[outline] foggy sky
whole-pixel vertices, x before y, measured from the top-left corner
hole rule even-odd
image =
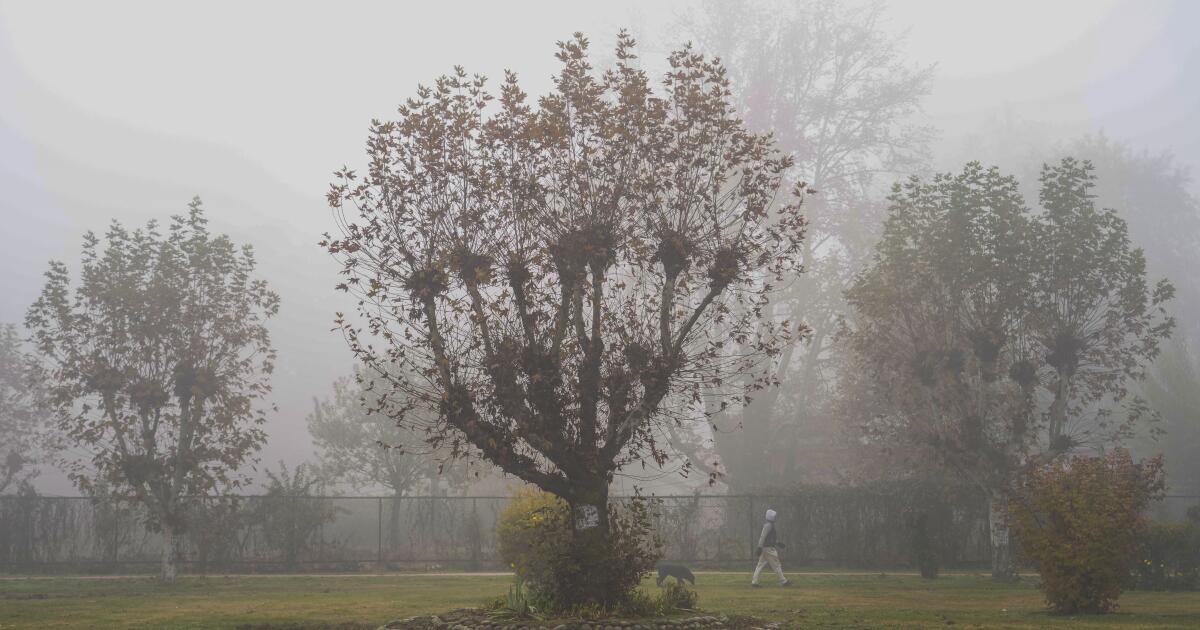
[[[678,39],[670,27],[688,2],[632,3],[401,3],[305,6],[301,3],[75,3],[0,2],[0,301],[0,321],[21,321],[51,257],[76,263],[84,230],[103,231],[112,217],[133,225],[184,211],[193,194],[203,197],[212,227],[256,248],[262,276],[282,295],[281,314],[270,326],[279,351],[270,439],[261,461],[296,463],[312,456],[305,421],[313,396],[327,396],[334,378],[350,373],[352,362],[344,342],[331,330],[334,310],[349,306],[333,289],[335,264],[315,243],[333,225],[323,197],[333,169],[362,165],[367,126],[372,117],[387,118],[416,87],[459,64],[498,80],[506,67],[517,71],[531,96],[546,91],[556,67],[554,43],[578,30],[588,34],[599,57],[607,53],[617,28],[628,25],[642,43],[646,66],[651,68]],[[988,159],[977,136],[1013,120],[1046,142],[1101,130],[1137,149],[1170,150],[1194,172],[1200,167],[1200,2],[1111,0],[987,2],[897,0],[888,4],[893,28],[907,31],[910,62],[938,65],[932,95],[924,101],[926,122],[939,130],[934,164],[945,170],[966,159]],[[72,493],[69,487],[45,479],[39,485],[49,492]]]

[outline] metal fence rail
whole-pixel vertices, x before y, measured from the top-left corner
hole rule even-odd
[[[495,522],[509,499],[501,497],[345,497],[224,496],[189,498],[187,524],[180,550],[182,567],[193,572],[339,571],[437,569],[482,570],[502,568],[495,540]],[[744,566],[751,558],[765,508],[777,509],[789,566],[833,566],[878,569],[912,566],[911,532],[906,525],[906,511],[911,508],[902,497],[880,493],[852,497],[834,492],[794,496],[678,496],[653,498],[652,515],[667,558],[701,568]],[[135,506],[120,502],[79,497],[0,497],[0,571],[12,573],[139,572],[152,570],[160,560],[162,537],[147,527]],[[980,498],[968,495],[944,506],[939,527],[938,552],[944,566],[985,566],[989,557],[985,504]],[[1200,503],[1197,497],[1170,497],[1154,507],[1155,518],[1178,520],[1187,508]]]

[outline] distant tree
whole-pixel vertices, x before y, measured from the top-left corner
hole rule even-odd
[[[264,409],[257,405],[267,393],[275,356],[264,322],[278,311],[279,298],[264,281],[254,278],[255,260],[250,246],[237,247],[227,236],[211,236],[198,199],[194,199],[186,216],[173,216],[165,236],[155,221],[131,232],[114,220],[103,240],[89,232],[84,236],[79,284],[72,289],[67,264],[52,261],[42,293],[27,312],[26,322],[40,357],[58,429],[83,457],[65,462],[76,485],[87,494],[101,486],[143,505],[149,525],[163,532],[162,579],[172,582],[176,573],[176,554],[185,525],[185,497],[239,486],[237,471],[263,444]]]
[[[42,447],[41,432],[47,416],[40,386],[33,380],[28,357],[24,351],[23,344],[16,325],[3,323],[0,327],[0,495],[29,481],[36,472],[34,465],[41,459]]]
[[[1132,426],[1150,417],[1143,402],[1130,395],[1129,386],[1140,379],[1174,324],[1164,308],[1173,291],[1169,283],[1148,284],[1141,250],[1130,244],[1123,221],[1111,210],[1097,212],[1090,202],[1091,166],[1068,158],[1043,172],[1040,213],[1028,212],[1016,180],[972,162],[959,176],[939,175],[929,184],[913,179],[893,192],[891,210],[874,262],[846,295],[855,312],[855,325],[847,336],[851,357],[846,367],[860,386],[853,394],[867,394],[875,403],[856,407],[874,412],[867,425],[885,442],[912,441],[934,451],[942,462],[978,485],[992,500],[993,573],[999,577],[1012,573],[1012,561],[1002,518],[1006,492],[1024,467],[1086,445],[1096,447],[1128,437]],[[1073,439],[1063,431],[1074,425]]]
[[[290,470],[281,460],[276,471],[266,470],[268,481],[265,495],[256,502],[257,510],[253,520],[260,525],[267,547],[281,554],[287,567],[296,567],[302,556],[315,544],[323,544],[322,530],[324,525],[335,520],[339,511],[328,497],[323,496],[325,481],[310,463],[302,463]]]
[[[1149,368],[1141,391],[1152,411],[1161,418],[1159,434],[1144,430],[1136,450],[1140,453],[1164,453],[1169,487],[1176,493],[1193,493],[1200,489],[1200,464],[1194,456],[1200,441],[1200,354],[1195,350],[1200,347],[1200,275],[1193,272],[1200,247],[1200,205],[1190,173],[1169,154],[1138,151],[1101,133],[1077,139],[1054,148],[1055,153],[1081,156],[1095,165],[1095,204],[1099,207],[1116,207],[1128,225],[1129,238],[1144,248],[1147,274],[1170,277],[1177,290],[1170,307],[1178,324],[1172,342]],[[1085,437],[1072,434],[1068,428],[1066,439],[1075,440]]]
[[[1029,359],[1021,325],[1029,307],[1029,246],[1032,227],[1015,179],[972,162],[958,175],[936,175],[930,183],[913,178],[893,190],[891,210],[873,263],[847,293],[855,324],[846,339],[850,355],[845,370],[863,377],[855,394],[875,400],[873,417],[862,419],[871,436],[886,444],[916,443],[932,452],[941,462],[992,496],[993,573],[999,577],[1012,573],[1012,558],[1003,521],[1003,493],[1033,443],[1033,399],[1036,392],[1036,369]]]
[[[903,38],[888,31],[883,3],[816,0],[788,2],[712,0],[683,15],[681,29],[703,49],[727,62],[733,95],[751,131],[772,132],[780,150],[793,159],[792,177],[803,178],[821,192],[805,203],[809,229],[801,254],[806,272],[773,307],[775,317],[802,319],[813,331],[807,342],[786,346],[771,367],[781,386],[754,397],[750,405],[730,407],[714,416],[711,433],[672,432],[676,447],[702,470],[720,472],[733,490],[752,491],[815,473],[817,466],[799,454],[804,444],[829,450],[838,438],[838,425],[829,421],[836,374],[834,340],[838,320],[848,311],[842,294],[868,260],[882,220],[887,185],[893,178],[925,169],[932,130],[914,122],[922,98],[930,92],[933,68],[913,65],[904,59]]]
[[[1160,453],[1164,455],[1170,491],[1175,494],[1200,494],[1200,459],[1195,456],[1200,450],[1200,369],[1197,365],[1197,353],[1181,340],[1175,340],[1166,347],[1154,366],[1142,390],[1150,407],[1161,420],[1161,436],[1144,436],[1139,446],[1141,452]]]
[[[1008,116],[998,118],[968,141],[961,152],[987,156],[987,162],[1011,167],[1022,182],[1026,199],[1036,196],[1041,166],[1071,155],[1095,166],[1094,201],[1096,208],[1117,208],[1128,227],[1129,238],[1144,250],[1147,272],[1152,277],[1169,277],[1177,290],[1169,305],[1177,323],[1172,342],[1149,368],[1144,383],[1139,387],[1150,408],[1163,421],[1143,425],[1137,443],[1129,445],[1139,454],[1164,453],[1168,484],[1174,492],[1189,492],[1186,488],[1200,488],[1200,468],[1196,468],[1193,447],[1200,439],[1200,426],[1192,393],[1200,390],[1200,352],[1200,275],[1193,273],[1196,251],[1200,251],[1200,201],[1192,174],[1170,152],[1150,152],[1101,132],[1068,139],[1055,139],[1051,127]],[[1068,442],[1091,439],[1067,426],[1063,439]],[[1154,428],[1159,426],[1168,438],[1164,439]]]
[[[1095,167],[1092,193],[1098,208],[1119,208],[1121,218],[1127,222],[1130,238],[1144,249],[1148,272],[1152,275],[1170,277],[1178,292],[1172,301],[1179,322],[1179,331],[1193,348],[1200,346],[1200,278],[1191,272],[1195,265],[1196,252],[1200,250],[1200,200],[1195,191],[1195,181],[1190,172],[1168,153],[1153,153],[1135,150],[1128,144],[1114,140],[1103,134],[1093,134],[1065,143],[1052,149],[1054,154],[1076,156]]]
[[[1052,451],[1063,452],[1089,440],[1105,441],[1129,436],[1133,422],[1149,411],[1139,397],[1130,398],[1129,385],[1145,379],[1147,367],[1159,353],[1159,343],[1168,336],[1176,323],[1164,307],[1174,294],[1174,287],[1164,279],[1152,286],[1147,281],[1145,254],[1142,249],[1131,245],[1126,222],[1114,209],[1097,209],[1094,202],[1095,176],[1090,162],[1066,158],[1059,164],[1042,168],[1040,202],[1045,211],[1038,215],[1031,254],[1035,257],[1034,295],[1029,321],[1036,352],[1044,357],[1046,373],[1041,380],[1053,399],[1047,412],[1048,437]],[[1126,402],[1123,413],[1113,417],[1113,406]],[[1070,426],[1071,420],[1087,420],[1083,428]]]
[[[445,452],[432,449],[426,442],[425,435],[408,426],[401,426],[383,407],[388,403],[380,393],[386,391],[385,383],[370,379],[367,371],[359,369],[355,378],[342,378],[335,382],[333,399],[314,401],[314,412],[308,416],[308,427],[316,447],[323,475],[334,482],[345,482],[357,489],[382,489],[391,497],[386,535],[389,546],[401,537],[401,497],[417,492],[437,494],[443,480],[453,489],[465,490],[468,480],[466,465],[450,460]]]
[[[384,488],[391,496],[400,497],[438,479],[442,464],[428,447],[423,435],[401,426],[383,410],[371,382],[365,388],[357,382],[366,375],[362,369],[354,378],[340,378],[334,384],[333,399],[314,400],[314,409],[307,420],[322,468],[330,479],[347,482],[356,489],[371,488]]]
[[[1139,454],[1164,453],[1168,482],[1173,492],[1189,492],[1186,488],[1200,487],[1200,468],[1195,467],[1194,446],[1200,439],[1200,423],[1192,399],[1200,387],[1200,355],[1195,351],[1200,345],[1200,277],[1191,271],[1195,266],[1195,252],[1200,250],[1200,203],[1191,173],[1168,152],[1151,153],[1100,132],[1066,140],[1054,140],[1052,128],[1034,125],[1027,121],[1005,116],[973,138],[966,150],[976,155],[985,154],[988,162],[1011,166],[1024,184],[1026,199],[1036,196],[1041,165],[1072,155],[1095,166],[1094,204],[1099,208],[1119,208],[1121,218],[1128,223],[1128,237],[1143,249],[1149,276],[1170,277],[1177,290],[1170,307],[1178,325],[1172,336],[1174,341],[1148,369],[1145,382],[1139,386],[1152,411],[1163,421],[1142,426],[1138,442],[1131,445]],[[1063,439],[1068,442],[1091,439],[1067,426]],[[1168,439],[1158,434],[1153,427],[1161,427]]]
[[[461,455],[476,452],[506,472],[564,498],[576,513],[575,552],[582,563],[607,566],[609,483],[625,466],[666,461],[660,429],[699,406],[709,384],[752,371],[763,358],[777,354],[797,327],[785,320],[761,325],[772,292],[797,273],[804,225],[798,204],[773,204],[789,159],[775,153],[769,136],[748,132],[734,112],[724,68],[687,48],[671,54],[660,97],[655,95],[645,73],[636,67],[631,37],[620,35],[613,69],[598,75],[587,60],[587,40],[580,34],[558,46],[562,67],[552,91],[531,107],[512,73],[506,76],[496,105],[483,80],[458,69],[405,103],[396,122],[373,122],[366,176],[343,168],[329,195],[342,231],[324,243],[344,264],[342,289],[358,295],[363,327],[341,318],[351,350],[390,385],[395,419],[411,425],[431,422],[430,444]],[[606,604],[625,594],[595,590],[588,596]],[[429,414],[405,413],[405,405],[419,407]],[[766,384],[748,381],[742,393]]]

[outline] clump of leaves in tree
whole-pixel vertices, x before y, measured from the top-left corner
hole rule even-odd
[[[800,328],[792,322],[765,316],[773,292],[799,272],[804,223],[798,203],[777,203],[776,192],[791,160],[775,152],[770,136],[748,132],[735,113],[722,65],[687,48],[672,53],[658,94],[636,62],[632,38],[620,35],[614,68],[598,73],[588,60],[588,41],[580,34],[558,46],[562,68],[550,93],[531,103],[510,72],[494,97],[483,78],[458,69],[418,92],[400,108],[398,121],[372,123],[366,173],[342,169],[328,194],[341,230],[323,243],[343,264],[341,289],[358,296],[358,319],[340,318],[350,347],[389,387],[388,413],[401,423],[424,424],[431,444],[459,455],[479,454],[506,472],[563,498],[577,511],[575,544],[594,547],[593,565],[606,565],[608,488],[614,474],[628,466],[662,464],[667,458],[660,431],[665,422],[684,422],[702,408],[705,385],[753,374],[763,359],[775,355]],[[772,379],[747,376],[735,400],[768,385]],[[619,596],[596,586],[586,597],[604,602]]]
[[[243,481],[236,471],[255,454],[265,439],[263,398],[267,395],[275,357],[265,322],[278,312],[279,297],[254,275],[256,264],[251,246],[238,247],[227,236],[211,234],[198,198],[185,215],[172,217],[165,234],[155,220],[133,231],[114,221],[102,239],[89,231],[84,238],[78,282],[73,286],[67,264],[52,261],[41,295],[28,310],[26,323],[40,357],[57,428],[81,457],[63,462],[77,486],[86,493],[101,487],[143,505],[148,524],[164,534],[162,578],[174,579],[178,538],[185,525],[185,497],[235,488]]]
[[[1138,557],[1139,545],[1148,525],[1143,513],[1150,501],[1160,495],[1164,487],[1161,458],[1135,463],[1127,451],[1118,449],[1104,456],[1078,456],[1032,469],[1024,478],[1010,502],[1011,525],[1019,540],[1022,552],[1037,568],[1041,577],[1040,587],[1052,608],[1061,613],[1096,613],[1112,611]]]

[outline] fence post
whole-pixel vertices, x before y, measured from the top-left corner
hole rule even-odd
[[[472,525],[470,530],[472,547],[471,551],[472,555],[471,563],[472,569],[479,570],[479,564],[481,529],[478,517],[477,506],[477,498],[473,497],[471,502],[472,508]]]
[[[114,572],[117,572],[118,566],[119,532],[120,512],[116,504],[115,500],[110,501],[113,517],[113,548],[112,559]]]
[[[28,501],[32,506],[30,509],[26,510],[24,515],[25,519],[24,527],[25,539],[25,555],[31,571],[36,565],[34,558],[34,536],[33,531],[34,521],[33,512],[38,509],[41,499],[37,497],[29,497]]]
[[[747,513],[748,517],[749,535],[748,539],[749,543],[749,555],[752,560],[755,560],[755,552],[757,548],[757,537],[755,533],[755,529],[756,521],[754,513],[754,496],[747,496],[748,506]]]
[[[382,568],[384,563],[383,546],[383,497],[377,497],[377,564]]]

